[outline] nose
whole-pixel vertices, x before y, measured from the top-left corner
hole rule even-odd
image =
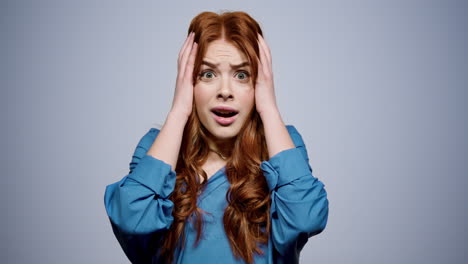
[[[229,82],[229,80],[223,80],[221,83],[220,88],[218,91],[217,98],[221,98],[225,100],[232,99],[233,97],[232,88],[231,90],[231,85]]]

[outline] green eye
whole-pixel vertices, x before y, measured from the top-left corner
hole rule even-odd
[[[204,71],[199,74],[200,77],[204,77],[208,76],[208,78],[209,80],[212,76],[213,78],[213,72],[211,71]],[[207,73],[208,73],[208,75],[204,75]]]
[[[241,80],[243,80],[247,79],[250,75],[249,73],[245,71],[240,71],[242,72],[239,72],[238,76],[239,76]]]
[[[211,79],[215,77],[214,73],[210,70],[204,70],[206,71],[202,71],[199,75],[199,77],[204,78]],[[249,78],[250,76],[250,74],[246,71],[241,71],[237,74],[240,80],[245,80]]]

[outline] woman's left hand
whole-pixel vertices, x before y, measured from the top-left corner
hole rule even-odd
[[[260,60],[258,60],[258,74],[255,86],[255,100],[256,108],[257,112],[261,115],[270,111],[277,109],[276,99],[274,89],[273,75],[272,66],[271,53],[269,48],[262,36],[258,33],[258,42],[259,48]]]

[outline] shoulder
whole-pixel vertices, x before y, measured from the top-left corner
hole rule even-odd
[[[286,127],[296,147],[304,146],[305,145],[301,135],[294,125],[286,125]]]
[[[159,133],[160,129],[155,127],[151,127],[143,136],[140,140],[138,144],[138,146],[148,149],[152,144]],[[286,125],[286,127],[296,147],[303,146],[304,146],[304,142],[301,135],[297,129],[294,125]]]
[[[160,131],[160,129],[152,127],[150,129],[146,131],[146,132],[140,139],[137,147],[140,147],[147,150],[152,144],[156,138]]]

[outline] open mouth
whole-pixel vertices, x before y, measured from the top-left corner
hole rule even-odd
[[[232,117],[238,114],[238,112],[232,111],[219,111],[213,110],[212,112],[216,115],[220,117],[227,118]]]

